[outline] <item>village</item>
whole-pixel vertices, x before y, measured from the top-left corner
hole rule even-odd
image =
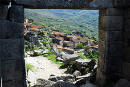
[[[56,82],[62,80],[66,82],[66,81],[74,84],[74,83],[79,87],[84,84],[79,84],[80,82],[88,80],[88,79],[94,83],[95,81],[96,72],[97,66],[98,54],[97,56],[98,46],[98,42],[95,40],[89,39],[86,37],[81,33],[77,31],[70,33],[72,34],[67,34],[63,33],[58,30],[50,30],[40,25],[36,25],[29,23],[29,19],[25,19],[24,26],[24,34],[25,42],[27,42],[31,43],[31,47],[30,44],[25,43],[25,46],[27,45],[31,48],[28,49],[34,49],[26,51],[27,48],[25,47],[25,57],[30,56],[35,58],[36,57],[40,56],[47,57],[54,63],[60,65],[59,69],[60,68],[65,69],[63,73],[65,73],[65,76],[64,74],[59,76],[60,75],[56,75],[52,74],[49,76],[48,75],[47,81],[52,81]],[[28,80],[29,83],[35,83],[32,85],[37,85],[37,83],[31,79],[32,80]],[[29,74],[31,71],[30,72],[28,68],[27,74],[28,72],[27,77],[30,76]],[[29,63],[31,60],[30,58]],[[39,79],[38,77],[37,79]],[[73,87],[72,85],[71,87]],[[26,61],[26,58],[25,59]],[[32,78],[32,75],[31,76]],[[63,77],[65,78],[62,78]]]

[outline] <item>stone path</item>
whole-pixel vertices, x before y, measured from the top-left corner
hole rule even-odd
[[[45,57],[40,56],[38,57],[29,57],[25,58],[25,60],[26,64],[30,64],[34,66],[34,73],[35,73],[37,78],[40,78],[48,80],[49,76],[53,74],[54,75],[59,75],[57,76],[63,75],[65,70],[61,69],[59,69],[59,66],[55,64],[51,61],[49,60]]]

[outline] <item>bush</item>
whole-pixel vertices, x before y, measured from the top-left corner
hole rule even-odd
[[[26,64],[26,67],[27,73],[30,69],[33,73],[33,70],[34,66],[30,64]]]
[[[60,65],[61,67],[64,63],[56,60],[56,56],[52,54],[50,54],[47,58],[56,64]]]
[[[98,59],[98,52],[88,52],[89,55],[85,56],[88,58],[94,59]]]
[[[84,47],[83,43],[81,43],[79,42],[76,47],[78,49],[83,49]]]
[[[84,59],[88,58],[82,53],[78,53],[78,54],[80,57],[80,58]]]

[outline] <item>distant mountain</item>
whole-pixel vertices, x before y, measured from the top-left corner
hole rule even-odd
[[[70,10],[56,9],[58,10],[50,9],[34,9],[36,10],[29,9],[25,9],[25,17],[27,17],[33,19],[35,24],[41,24],[49,28],[51,25],[51,28],[53,28],[66,32],[70,32],[74,30],[76,31],[80,31],[85,34],[89,36],[93,36],[97,37],[98,35],[98,18],[99,14],[97,10]]]

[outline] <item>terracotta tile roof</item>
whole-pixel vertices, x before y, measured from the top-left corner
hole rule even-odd
[[[36,28],[32,28],[29,30],[34,31],[38,31],[40,30]]]
[[[72,42],[70,41],[64,41],[62,42],[67,43]]]
[[[60,32],[54,32],[55,35],[59,35],[64,36],[64,34]]]
[[[35,28],[42,28],[42,26],[40,25],[33,25],[30,27]]]
[[[85,43],[86,42],[88,41],[87,38],[83,38],[81,42]]]
[[[60,49],[64,48],[60,45],[55,46],[58,48],[56,49]]]
[[[76,52],[75,50],[74,54],[78,54],[77,50]]]
[[[31,28],[32,24],[28,23],[24,23],[24,26],[30,26]]]
[[[76,39],[72,39],[73,42],[80,42],[80,40]]]
[[[88,47],[94,48],[98,48],[98,45],[94,45],[96,46],[90,46]]]
[[[94,50],[91,48],[89,48],[89,52],[92,52]]]
[[[74,46],[74,44],[66,44],[69,46]]]
[[[29,31],[24,29],[24,35],[26,35]]]
[[[81,36],[79,35],[75,37],[78,39],[79,38],[80,40]]]
[[[64,40],[64,38],[62,37],[56,37],[56,39],[60,40]]]
[[[73,49],[66,47],[64,47],[63,50],[68,50],[75,51]]]

